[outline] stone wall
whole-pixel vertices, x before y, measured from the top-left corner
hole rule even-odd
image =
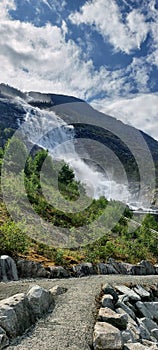
[[[120,285],[113,286],[106,284],[102,287],[100,305],[96,324],[94,328],[93,341],[94,350],[154,350],[158,349],[158,285],[153,285],[152,287],[137,285],[130,286]]]
[[[77,277],[81,277],[91,275],[104,275],[111,274],[134,275],[158,275],[158,265],[154,265],[148,261],[143,260],[139,263],[134,265],[122,262],[118,262],[111,258],[109,259],[108,263],[103,263],[93,264],[89,262],[85,263],[81,263],[70,267],[56,266],[52,266],[45,268],[41,263],[24,259],[20,259],[15,263],[13,259],[7,256],[0,256],[0,282],[2,281],[6,282],[12,280],[18,280],[18,278],[60,278]]]

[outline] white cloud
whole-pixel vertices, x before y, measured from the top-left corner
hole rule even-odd
[[[132,125],[139,129],[140,129],[147,133],[153,137],[158,140],[158,93],[150,93],[146,94],[131,95],[126,98],[119,98],[112,100],[97,100],[92,103],[93,107],[99,110],[104,113],[108,114],[123,121],[124,123]]]
[[[3,19],[1,19],[0,32],[1,41],[0,42],[0,61],[1,81],[7,83],[23,90],[53,91],[54,92],[75,95],[81,98],[91,98],[102,91],[107,91],[108,94],[118,94],[120,90],[126,92],[129,88],[129,84],[125,84],[126,80],[122,70],[111,71],[101,66],[99,70],[95,70],[92,59],[86,60],[82,59],[82,52],[80,47],[71,40],[65,41],[65,35],[67,32],[67,27],[65,22],[63,22],[61,28],[49,23],[42,27],[37,27],[31,23],[21,22],[18,20],[13,20],[7,16],[7,10]]]
[[[106,41],[108,39],[113,46],[115,50],[119,50],[128,53],[135,49],[139,49],[141,44],[145,39],[149,30],[149,25],[146,21],[145,16],[138,10],[132,10],[126,17],[125,22],[123,19],[118,5],[116,1],[112,0],[93,0],[90,2],[86,2],[81,8],[80,12],[76,12],[70,15],[69,18],[74,24],[79,25],[83,23],[95,26],[95,28],[103,37]]]

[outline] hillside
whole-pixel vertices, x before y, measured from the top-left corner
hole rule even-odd
[[[0,228],[1,253],[11,252],[13,256],[19,254],[41,260],[41,255],[57,264],[67,265],[82,261],[105,261],[110,257],[131,262],[147,259],[155,262],[157,258],[157,238],[151,236],[150,227],[158,231],[157,223],[150,216],[145,218],[141,228],[128,227],[128,223],[124,216],[131,218],[132,213],[125,207],[129,196],[136,201],[142,200],[142,205],[149,206],[154,200],[154,161],[156,167],[158,156],[158,142],[147,135],[130,126],[126,125],[112,117],[103,114],[95,110],[85,102],[72,97],[52,94],[43,94],[36,92],[23,93],[13,88],[0,84],[0,132],[1,164],[5,164],[3,168],[2,185],[6,208],[1,197],[0,212],[1,230]],[[12,221],[9,214],[11,214],[17,224]],[[62,200],[58,198],[60,191],[62,195]],[[46,176],[43,180],[41,173]],[[56,187],[56,178],[58,183]],[[29,231],[29,240],[27,236]]]

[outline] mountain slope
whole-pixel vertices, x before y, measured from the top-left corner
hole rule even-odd
[[[140,181],[143,191],[147,189],[151,191],[154,187],[155,176],[154,172],[156,166],[156,178],[157,176],[158,150],[158,142],[148,135],[114,118],[99,112],[95,110],[85,102],[74,97],[61,95],[32,92],[23,93],[18,90],[0,83],[0,146],[3,147],[6,141],[23,122],[34,123],[36,115],[36,121],[41,122],[42,117],[44,121],[44,125],[48,123],[47,135],[49,131],[49,143],[51,139],[59,138],[59,133],[55,131],[51,134],[52,123],[50,123],[50,115],[55,113],[57,119],[59,118],[64,124],[62,127],[68,130],[66,139],[61,138],[61,131],[58,143],[62,143],[73,138],[76,152],[88,164],[93,168],[106,172],[107,176],[111,176],[115,181],[124,182],[127,177],[130,186],[134,185],[140,186]],[[68,124],[73,126],[73,136],[68,128]],[[57,127],[60,129],[61,125]]]

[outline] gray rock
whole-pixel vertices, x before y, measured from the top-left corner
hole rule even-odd
[[[128,274],[128,272],[124,264],[121,263],[123,262],[116,262],[113,258],[109,258],[109,262],[114,268],[116,270],[118,274],[122,274],[124,275]]]
[[[134,290],[143,300],[145,298],[146,299],[150,298],[150,292],[140,285],[136,285],[134,288]]]
[[[157,350],[158,348],[158,343],[155,343],[151,341],[142,339],[142,344],[146,346],[146,348],[147,346],[149,350]]]
[[[140,301],[141,299],[139,295],[131,289],[123,285],[117,285],[119,286],[115,286],[115,289],[119,292],[126,295],[132,300],[136,301]]]
[[[142,339],[150,340],[151,338],[150,333],[144,324],[145,323],[140,322],[142,321],[140,319],[139,324],[140,335]]]
[[[136,318],[135,314],[132,309],[131,309],[126,305],[122,302],[118,301],[116,305],[116,310],[118,313],[118,309],[123,309],[123,311],[127,313],[134,321]]]
[[[134,342],[134,339],[131,331],[129,330],[125,330],[121,332],[122,337],[123,341],[123,344],[127,343],[131,343]]]
[[[6,334],[6,333],[3,328],[0,327],[0,349],[2,349],[9,345],[9,340]]]
[[[36,318],[37,318],[41,317],[44,313],[48,312],[49,308],[53,306],[54,306],[54,299],[52,293],[41,287],[37,285],[36,285],[30,289],[27,294],[27,296],[30,305]]]
[[[49,266],[50,274],[50,278],[66,278],[70,277],[70,275],[69,271],[68,271],[61,266],[51,266],[50,268]]]
[[[145,325],[145,326],[148,330],[150,333],[153,329],[157,329],[158,326],[157,325],[154,321],[148,318],[144,317],[145,318],[141,318],[140,321],[138,318],[138,322],[140,325],[140,322]]]
[[[130,331],[133,337],[135,343],[136,342],[140,340],[140,331],[138,326],[137,325],[136,323],[134,326],[133,322],[131,323],[132,322],[128,322],[127,329],[128,330]]]
[[[117,302],[118,300],[118,295],[114,288],[110,285],[107,283],[102,286],[102,292],[103,290],[104,294],[108,294],[112,295],[114,302]]]
[[[122,348],[123,343],[122,342],[121,332],[116,328],[109,324],[105,322],[97,322],[94,328],[93,340],[93,344],[94,350],[121,350]]]
[[[129,343],[124,345],[124,350],[148,350],[150,349],[142,344],[138,343],[131,344]]]
[[[129,300],[129,296],[128,296],[124,294],[123,295],[119,295],[119,301],[125,303],[126,304]]]
[[[9,337],[12,338],[18,335],[21,335],[26,329],[30,327],[35,320],[34,316],[31,309],[27,298],[25,294],[21,293],[22,294],[17,294],[9,298],[0,301],[0,325],[6,332]]]
[[[118,308],[117,310],[116,308],[116,312],[120,314],[126,314],[128,319],[128,323],[132,323],[134,326],[138,326],[137,325],[136,321],[132,318],[131,318],[129,314],[125,312],[122,308]]]
[[[67,291],[67,288],[65,288],[57,285],[52,288],[50,289],[49,290],[53,296],[55,296],[63,294]]]
[[[82,263],[75,266],[72,267],[74,268],[72,268],[75,273],[77,277],[87,276],[90,275],[94,275],[95,273],[95,271],[93,267],[92,263],[88,263],[88,262],[86,263]]]
[[[42,278],[48,277],[46,278],[50,277],[50,273],[41,265],[41,263],[33,261],[21,259],[17,261],[17,266],[19,277],[24,278],[30,277],[31,278],[44,277]]]
[[[143,261],[140,262],[139,265],[144,267],[145,269],[145,274],[148,275],[154,275],[156,273],[155,266],[148,261],[143,260]]]
[[[158,339],[158,325],[157,328],[151,330],[151,334],[157,341]]]
[[[130,270],[129,273],[129,274],[134,275],[146,275],[146,270],[145,266],[141,265],[133,265]]]
[[[115,268],[111,265],[104,263],[98,263],[96,266],[97,275],[98,274],[104,275],[111,274],[118,274],[118,273]]]
[[[113,310],[114,308],[114,301],[112,295],[108,294],[106,294],[102,297],[101,302],[101,303],[103,307],[107,307]]]
[[[102,321],[110,323],[110,324],[119,329],[122,330],[126,329],[128,321],[128,319],[127,314],[119,314],[112,310],[107,307],[103,308],[100,308],[98,317],[98,321]]]
[[[16,265],[13,259],[10,257],[6,255],[2,255],[0,258],[0,281],[6,282],[9,281],[13,280],[16,281],[18,280],[18,276],[17,269]]]
[[[153,317],[151,318],[154,318],[157,322],[158,320],[158,302],[144,302],[145,307],[146,307],[150,314],[152,314]]]
[[[152,319],[153,319],[153,314],[149,311],[151,310],[147,308],[143,302],[139,301],[136,303],[136,306],[141,316],[142,317],[146,317]]]

